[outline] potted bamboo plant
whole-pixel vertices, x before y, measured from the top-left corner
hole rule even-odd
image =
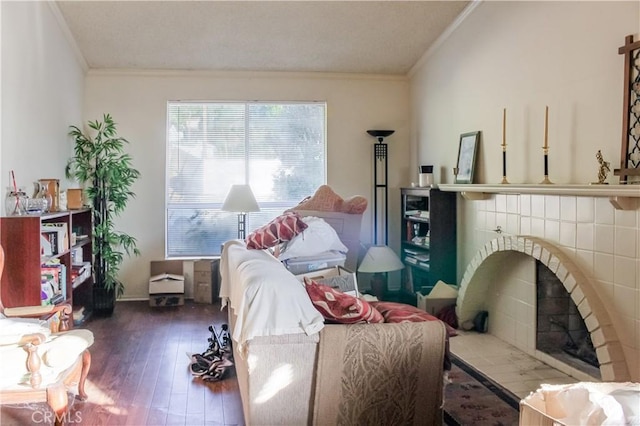
[[[93,266],[94,270],[93,301],[94,312],[111,314],[115,306],[115,300],[124,293],[124,283],[117,277],[125,255],[140,255],[134,236],[115,230],[114,219],[122,213],[130,199],[136,195],[131,191],[131,186],[140,175],[139,171],[132,167],[132,157],[125,152],[125,144],[129,143],[125,138],[118,136],[115,123],[109,114],[104,114],[102,121],[88,121],[89,132],[85,133],[76,126],[70,126],[70,134],[75,140],[74,156],[69,160],[65,172],[68,179],[74,179],[85,186],[88,201],[93,210]]]

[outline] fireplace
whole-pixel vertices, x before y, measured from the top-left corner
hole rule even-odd
[[[537,259],[535,263],[536,283],[536,349],[593,377],[600,379],[599,362],[588,330],[575,304],[557,276]]]
[[[583,273],[574,260],[549,241],[532,236],[503,236],[487,242],[468,265],[460,285],[456,311],[460,324],[472,320],[479,311],[490,309],[488,332],[515,346],[524,352],[582,381],[586,376],[607,381],[629,381],[630,377],[623,351],[615,329],[607,311],[587,275]],[[570,355],[564,349],[571,351],[571,340],[576,342],[574,352],[584,354],[594,365]],[[548,308],[552,313],[544,322],[537,317],[537,305]],[[549,300],[537,301],[538,292],[553,296]],[[537,279],[539,275],[551,284],[538,285]],[[537,328],[544,333],[538,348]],[[492,313],[499,305],[502,310]]]

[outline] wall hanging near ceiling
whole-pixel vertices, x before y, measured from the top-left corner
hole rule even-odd
[[[620,184],[633,183],[640,183],[640,41],[633,41],[633,36],[630,35],[625,38],[625,45],[619,48],[619,54],[624,54],[624,91],[623,114],[622,142],[621,147],[620,168],[614,170],[614,175],[620,176]]]

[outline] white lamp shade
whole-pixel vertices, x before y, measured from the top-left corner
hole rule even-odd
[[[377,245],[369,248],[361,264],[358,269],[359,272],[370,273],[376,273],[389,272],[403,269],[404,265],[394,251],[386,245]]]
[[[249,212],[256,212],[260,210],[253,193],[249,185],[234,184],[231,187],[226,197],[222,207],[222,211],[236,212],[240,212],[244,213]]]

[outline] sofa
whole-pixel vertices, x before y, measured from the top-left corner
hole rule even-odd
[[[440,321],[402,323],[352,324],[326,324],[325,319],[314,306],[305,289],[304,283],[285,268],[282,262],[269,250],[247,248],[244,241],[235,240],[224,243],[221,259],[221,298],[228,311],[235,365],[246,425],[360,424],[442,424],[443,362],[445,356],[446,328]],[[353,226],[344,226],[341,219],[353,221],[355,217],[346,213],[325,213],[316,211],[308,214],[328,217],[339,235]],[[354,265],[357,260],[357,248],[350,255],[349,264]]]

